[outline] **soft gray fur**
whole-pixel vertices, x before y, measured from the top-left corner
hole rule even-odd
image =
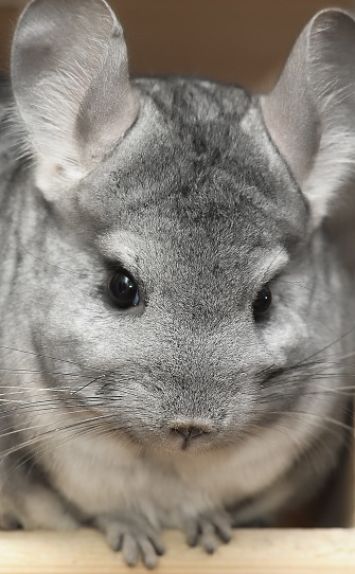
[[[21,19],[15,35],[12,58],[12,91],[2,87],[0,220],[1,260],[0,305],[1,426],[0,523],[4,528],[73,528],[88,521],[105,532],[113,549],[122,549],[127,562],[134,565],[140,557],[151,568],[163,550],[159,535],[164,528],[181,527],[191,544],[199,542],[209,553],[230,537],[230,526],[268,520],[308,499],[326,483],[346,444],[350,390],[348,357],[353,349],[353,276],[339,254],[339,244],[330,230],[332,200],[352,182],[349,140],[354,135],[343,117],[354,116],[353,99],[344,95],[354,88],[355,77],[344,54],[355,51],[355,23],[341,11],[322,12],[308,25],[275,91],[261,98],[249,96],[243,89],[190,79],[140,79],[129,83],[125,45],[119,24],[103,0],[34,0]],[[109,303],[105,287],[112,270],[122,266],[139,281],[142,301],[138,307],[121,312]],[[259,290],[269,282],[274,300],[268,316],[256,324],[251,306]],[[333,155],[328,153],[327,173],[332,173],[332,186],[311,171],[337,137]],[[338,55],[343,85],[326,75],[328,53]],[[31,151],[32,161],[18,159],[19,148]],[[196,437],[184,440],[184,428],[197,428]],[[348,138],[340,132],[346,123]]]

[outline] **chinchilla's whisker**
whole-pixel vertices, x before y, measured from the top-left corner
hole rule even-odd
[[[80,394],[80,392],[74,388],[69,387],[60,389],[53,387],[44,388],[28,387],[9,387],[16,390],[0,393],[0,402],[12,402],[19,401],[31,403],[27,398],[27,392],[31,392],[35,391],[37,395],[42,395],[40,399],[42,401],[66,399],[73,401],[77,400],[92,401],[104,400],[109,401],[122,400],[127,397],[141,399],[141,395],[138,391],[130,389],[120,389],[115,392],[108,395],[104,394],[99,390],[96,394],[92,395]],[[35,404],[39,404],[37,399]]]
[[[290,443],[294,445],[297,453],[300,454],[304,454],[304,448],[300,441],[296,440],[292,433],[292,428],[282,425],[278,423],[273,427],[273,430],[281,434],[286,435]],[[269,429],[261,424],[248,424],[249,431],[244,431],[245,440],[255,439],[267,430]],[[231,438],[226,440],[232,447],[235,443],[235,436],[231,436]],[[254,429],[256,432],[250,432],[250,429]],[[277,445],[277,442],[274,443]]]
[[[118,428],[118,427],[111,429],[101,424],[90,427],[76,430],[73,432],[68,433],[68,436],[63,436],[57,444],[55,445],[43,443],[35,445],[35,452],[27,454],[25,458],[23,458],[14,466],[14,470],[32,461],[34,456],[39,457],[37,456],[45,455],[48,451],[53,452],[53,448],[57,450],[64,447],[69,443],[78,439],[88,437],[94,434],[96,436],[111,436],[117,439],[117,433],[120,433],[132,430],[135,426],[122,426],[122,428]],[[140,451],[142,447],[140,445],[136,444],[136,448]]]
[[[36,394],[39,393],[63,394],[72,392],[70,387],[65,388],[49,387],[40,387],[26,386],[21,384],[21,386],[17,384],[18,385],[12,385],[0,386],[0,389],[7,389],[7,392],[0,392],[0,396],[8,397],[8,396],[21,394],[25,395],[29,391],[33,391],[35,388]]]
[[[2,458],[7,457],[25,448],[33,447],[49,437],[53,434],[56,436],[63,433],[72,433],[72,438],[76,437],[77,430],[84,426],[84,429],[90,429],[94,432],[98,425],[97,423],[102,424],[102,421],[112,421],[112,414],[107,415],[101,415],[93,417],[61,427],[44,431],[34,437],[2,451],[0,449],[0,457]],[[128,431],[137,428],[137,424],[126,424],[119,428],[116,423],[113,427],[117,432]]]
[[[21,442],[10,448],[2,450],[0,450],[0,461],[13,455],[20,453],[25,449],[34,449],[33,452],[30,452],[25,459],[22,459],[22,465],[34,459],[34,456],[36,452],[40,453],[40,449],[39,447],[43,446],[43,452],[53,452],[53,445],[49,444],[43,443],[44,437],[39,436],[29,440]],[[68,434],[68,440],[74,440],[77,435],[74,433]]]
[[[281,432],[287,435],[291,442],[296,442],[294,436],[292,435],[293,431],[292,427],[285,426],[285,424],[281,424],[278,419],[272,427],[266,426],[262,423],[248,423],[248,431],[244,432],[246,439],[256,439],[262,434],[271,429],[274,431]],[[330,433],[334,436],[338,437],[341,431],[339,429],[331,428],[326,431]],[[299,450],[299,453],[305,455],[304,446],[298,440],[296,445]],[[235,434],[231,432],[231,438],[227,440],[230,445],[235,445]],[[255,429],[256,433],[250,432],[250,429]]]
[[[127,397],[139,399],[139,394],[133,393],[126,393],[122,395],[111,396],[103,398],[102,396],[79,396],[75,393],[63,393],[59,401],[57,396],[37,399],[36,401],[29,400],[25,397],[21,398],[15,398],[6,396],[0,397],[0,404],[7,406],[16,408],[29,407],[36,410],[36,407],[49,404],[54,406],[59,409],[63,407],[64,404],[67,409],[69,404],[75,405],[77,408],[80,403],[82,409],[88,406],[103,406],[106,404],[123,401]],[[139,402],[136,407],[139,409]],[[15,397],[17,397],[17,393],[15,393]]]
[[[271,378],[273,381],[280,380],[285,384],[290,383],[296,383],[294,382],[309,380],[322,382],[320,381],[328,382],[329,379],[342,378],[340,373],[334,374],[321,374],[305,372],[301,372],[297,373],[289,373],[285,372],[279,375],[272,377],[266,380],[266,384]]]
[[[353,392],[340,392],[333,390],[320,391],[318,390],[319,391],[306,392],[305,391],[304,396],[330,396],[339,397],[350,398],[353,396]]]
[[[71,431],[82,426],[88,425],[99,420],[112,418],[112,415],[100,415],[98,416],[92,417],[66,425],[63,427],[57,427],[44,431],[39,434],[16,445],[4,451],[0,452],[0,456],[7,456],[22,449],[22,448],[29,447],[48,438],[52,434],[57,434],[61,432]],[[32,428],[26,430],[36,430],[36,426]],[[44,426],[48,427],[48,424]]]
[[[326,358],[322,359],[322,358],[318,360],[319,363],[328,364],[337,364],[340,362],[350,358],[355,358],[355,351],[353,352],[348,352],[344,354],[340,355],[338,355],[334,358]]]
[[[83,272],[83,270],[77,269],[69,269],[58,265],[51,262],[46,258],[36,256],[33,252],[29,251],[27,247],[22,243],[21,242],[21,247],[24,252],[31,257],[36,260],[38,260],[42,262],[44,261],[46,265],[47,265],[56,269],[70,273],[74,275],[82,276]]]
[[[327,395],[343,397],[347,397],[351,398],[353,396],[353,392],[340,391],[336,389],[313,389],[311,390],[304,390],[302,394],[302,396],[327,396]],[[289,396],[290,397],[294,396],[293,393],[287,393],[287,391],[283,390],[283,396],[285,397]]]
[[[78,393],[77,394],[81,392],[92,384],[107,377],[107,376],[108,375],[104,374],[96,377],[87,382],[86,384],[74,392]]]
[[[279,280],[280,284],[295,286],[298,288],[304,289],[311,293],[314,292],[314,286],[312,285],[306,285],[303,283],[299,281],[290,281],[284,278],[280,277]],[[325,292],[327,292],[331,295],[331,291],[325,288]]]
[[[355,374],[351,374],[331,373],[332,374],[326,373],[319,373],[321,374],[316,373],[312,374],[305,372],[307,373],[294,374],[288,375],[286,374],[281,377],[285,384],[290,383],[294,383],[300,381],[300,382],[305,380],[313,382],[320,384],[324,381],[324,384],[329,384],[329,380],[333,380],[336,379],[340,380],[344,378],[353,379],[355,378]]]
[[[322,364],[324,366],[328,364],[333,365],[350,358],[355,358],[355,351],[341,355],[335,359],[321,358],[323,357],[318,358],[321,354],[342,341],[348,336],[355,333],[355,327],[353,327],[326,345],[299,361],[284,368],[282,366],[279,370],[280,374],[296,370],[300,370],[305,367],[311,367]],[[266,375],[272,370],[268,367],[259,371],[259,376]]]
[[[331,417],[328,417],[324,415],[319,415],[315,413],[306,412],[306,411],[293,410],[291,411],[268,411],[268,414],[279,416],[298,416],[311,417],[319,420],[320,423],[325,422],[332,424],[335,426],[352,433],[354,432],[353,426],[349,425]]]
[[[35,401],[24,398],[20,399],[11,397],[5,397],[0,398],[0,404],[4,406],[3,410],[3,414],[5,415],[9,414],[15,410],[19,410],[26,407],[31,408],[35,411],[39,407],[46,405],[54,405],[57,409],[61,406],[63,406],[63,402],[59,402],[58,400],[53,398],[39,399]],[[70,397],[63,397],[66,407],[69,403],[69,400],[65,400]],[[71,404],[75,403],[71,400]],[[78,406],[78,403],[75,404]]]
[[[314,357],[318,356],[322,353],[326,351],[342,341],[347,337],[355,332],[355,327],[352,327],[351,329],[345,332],[334,340],[316,351],[303,360],[295,364],[298,365],[302,364],[306,361],[308,361]]]
[[[293,438],[292,434],[295,430],[290,427],[285,426],[285,424],[281,424],[278,419],[271,428],[275,430],[282,428],[287,430],[287,434],[290,439]],[[337,437],[342,433],[344,429],[340,425],[336,425],[331,428],[327,428],[327,433],[330,433],[332,436]],[[352,448],[352,442],[351,427],[347,427],[346,430],[350,432],[346,433],[345,440],[347,445]],[[268,430],[270,430],[270,427],[259,423],[260,424],[255,425],[259,430],[259,432],[263,433]],[[277,416],[281,416],[284,414],[288,415],[292,414],[291,412],[276,411],[268,414],[274,414]],[[305,452],[304,445],[300,449],[300,454],[307,455],[307,452]],[[317,440],[323,444],[325,444],[320,436]]]
[[[346,385],[344,379],[348,379],[349,381],[355,378],[355,374],[351,373],[315,373],[303,372],[292,374],[286,373],[279,374],[277,378],[283,385],[291,384],[293,385],[298,382],[304,382],[305,380],[317,384],[321,389],[322,383],[327,389],[329,385],[329,380],[337,379],[342,382],[342,386],[336,387],[337,389],[346,388],[354,388],[353,384]],[[276,376],[272,379],[276,382]]]
[[[25,399],[18,399],[8,398],[4,397],[6,398],[0,398],[0,404],[14,406],[14,407],[20,405],[31,406],[35,409],[36,405],[39,406],[44,403],[48,403],[48,400],[42,401],[37,401],[33,403]]]
[[[14,471],[30,463],[34,463],[34,459],[39,457],[44,456],[49,452],[53,452],[53,449],[57,450],[63,447],[67,444],[78,439],[86,436],[90,436],[91,433],[95,433],[95,437],[97,435],[98,429],[86,429],[82,431],[79,430],[73,433],[68,433],[68,436],[64,437],[60,442],[53,447],[53,444],[40,443],[36,443],[35,447],[34,452],[30,452],[25,455],[27,456],[22,456],[18,462],[12,468],[13,472]],[[0,452],[0,460],[1,458],[1,450]]]
[[[81,367],[78,363],[72,360],[60,358],[48,355],[40,354],[36,352],[27,350],[18,349],[18,348],[5,345],[0,345],[0,349],[7,350],[12,352],[16,352],[21,354],[28,355],[40,358],[49,359],[56,361],[75,365]]]
[[[126,393],[123,395],[119,395],[109,396],[104,398],[100,395],[94,396],[78,396],[75,392],[69,393],[63,393],[59,400],[64,401],[67,406],[70,403],[77,404],[79,399],[83,409],[86,403],[89,407],[91,405],[102,405],[122,401],[127,397],[136,399],[140,399],[139,394],[135,393]],[[35,410],[37,406],[45,404],[51,404],[56,405],[57,409],[63,403],[59,402],[58,396],[54,397],[49,397],[45,399],[37,400],[34,402],[25,398],[16,398],[10,397],[5,394],[4,396],[0,397],[0,403],[17,408],[18,405],[28,406]],[[21,392],[17,393],[12,393],[15,397],[19,394],[21,396]],[[135,406],[139,409],[139,404]]]
[[[66,377],[81,378],[87,378],[88,374],[73,373],[57,371],[43,371],[37,370],[15,369],[0,369],[0,373],[3,373],[7,375],[41,375],[45,376],[45,375]]]
[[[52,417],[50,422],[47,421],[42,423],[38,423],[34,425],[23,427],[18,427],[14,429],[12,424],[7,428],[12,430],[8,433],[4,432],[8,429],[3,428],[0,434],[0,437],[5,437],[9,435],[18,434],[31,430],[36,430],[47,427],[51,428],[52,425],[55,425],[55,417],[67,417],[70,415],[81,414],[82,416],[84,412],[88,413],[82,409],[78,410],[69,410],[61,412],[54,408],[53,409],[49,404],[49,408],[45,408],[33,409],[28,408],[28,413],[39,415],[46,414],[50,411]],[[25,414],[26,411],[20,410],[20,414]],[[53,430],[60,430],[53,426]],[[91,418],[97,417],[102,415],[94,415],[96,416]],[[70,424],[76,424],[75,422]]]
[[[55,394],[60,395],[67,394],[73,396],[77,394],[77,390],[71,386],[63,386],[59,388],[58,386],[43,387],[39,387],[35,384],[30,386],[28,385],[23,385],[22,382],[20,386],[19,384],[13,385],[0,385],[0,389],[7,389],[7,392],[0,393],[0,395],[8,396],[12,393],[16,394],[30,392],[43,393],[47,393],[53,395]],[[10,390],[14,388],[16,390]]]
[[[309,377],[300,375],[301,376],[284,377],[280,377],[279,382],[282,387],[282,392],[284,396],[287,392],[287,389],[290,388],[292,392],[291,392],[290,396],[294,396],[294,385],[297,383],[304,383],[305,379],[308,382],[312,382],[312,385],[303,387],[302,394],[318,394],[320,395],[328,393],[347,393],[351,396],[351,391],[355,391],[355,385],[351,384],[347,385],[343,384],[334,388],[330,388],[329,381],[338,376],[341,380],[342,377],[335,375],[328,378],[322,375]]]
[[[0,403],[7,404],[9,410],[0,414],[0,420],[15,416],[19,414],[24,415],[27,413],[34,414],[45,414],[49,412],[53,413],[57,416],[67,416],[75,414],[81,414],[87,411],[87,408],[103,409],[108,402],[96,397],[85,397],[86,403],[79,408],[75,400],[71,408],[67,403],[64,410],[60,412],[59,408],[62,406],[51,399],[42,400],[35,403],[27,401],[20,401],[12,399],[6,400],[0,400]],[[145,414],[145,410],[144,407],[138,404],[135,408],[137,414]],[[126,414],[126,408],[120,404],[120,414]],[[158,415],[157,411],[151,408],[149,413]],[[130,410],[127,410],[127,414],[130,415]],[[124,400],[124,396],[119,398]],[[139,398],[137,395],[135,398]]]

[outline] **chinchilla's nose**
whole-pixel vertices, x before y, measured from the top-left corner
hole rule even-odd
[[[181,439],[181,448],[186,449],[190,443],[194,440],[207,435],[211,433],[213,429],[207,423],[201,422],[185,421],[187,422],[179,421],[175,421],[170,423],[169,427],[171,436]]]

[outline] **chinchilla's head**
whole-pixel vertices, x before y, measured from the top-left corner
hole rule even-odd
[[[49,385],[62,390],[63,404],[94,413],[107,425],[152,448],[200,451],[225,446],[290,412],[329,413],[334,395],[326,391],[334,379],[320,384],[309,359],[341,333],[340,282],[322,227],[337,192],[351,181],[355,149],[353,132],[355,87],[355,23],[347,14],[333,9],[316,15],[301,35],[273,92],[258,99],[235,87],[224,87],[203,81],[180,79],[130,81],[123,32],[110,8],[101,0],[34,0],[24,12],[15,35],[12,56],[12,85],[18,113],[34,156],[33,176],[38,217],[23,254],[26,282],[20,276],[12,291],[30,325],[34,344]],[[300,419],[289,417],[286,425],[295,442],[300,433]]]

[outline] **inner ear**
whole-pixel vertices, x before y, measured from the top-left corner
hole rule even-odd
[[[351,15],[337,8],[319,12],[306,27],[300,36],[274,89],[269,95],[261,97],[261,104],[266,124],[274,141],[289,165],[311,206],[314,224],[319,223],[329,211],[340,190],[353,185],[355,174],[355,78],[354,70],[355,54],[355,23]]]
[[[122,137],[133,123],[138,113],[138,99],[129,81],[127,51],[122,29],[113,12],[104,0],[33,0],[25,10],[20,19],[15,33],[12,50],[11,67],[12,86],[19,114],[25,126],[30,146],[33,150],[37,164],[37,184],[45,191],[68,185],[85,176]]]

